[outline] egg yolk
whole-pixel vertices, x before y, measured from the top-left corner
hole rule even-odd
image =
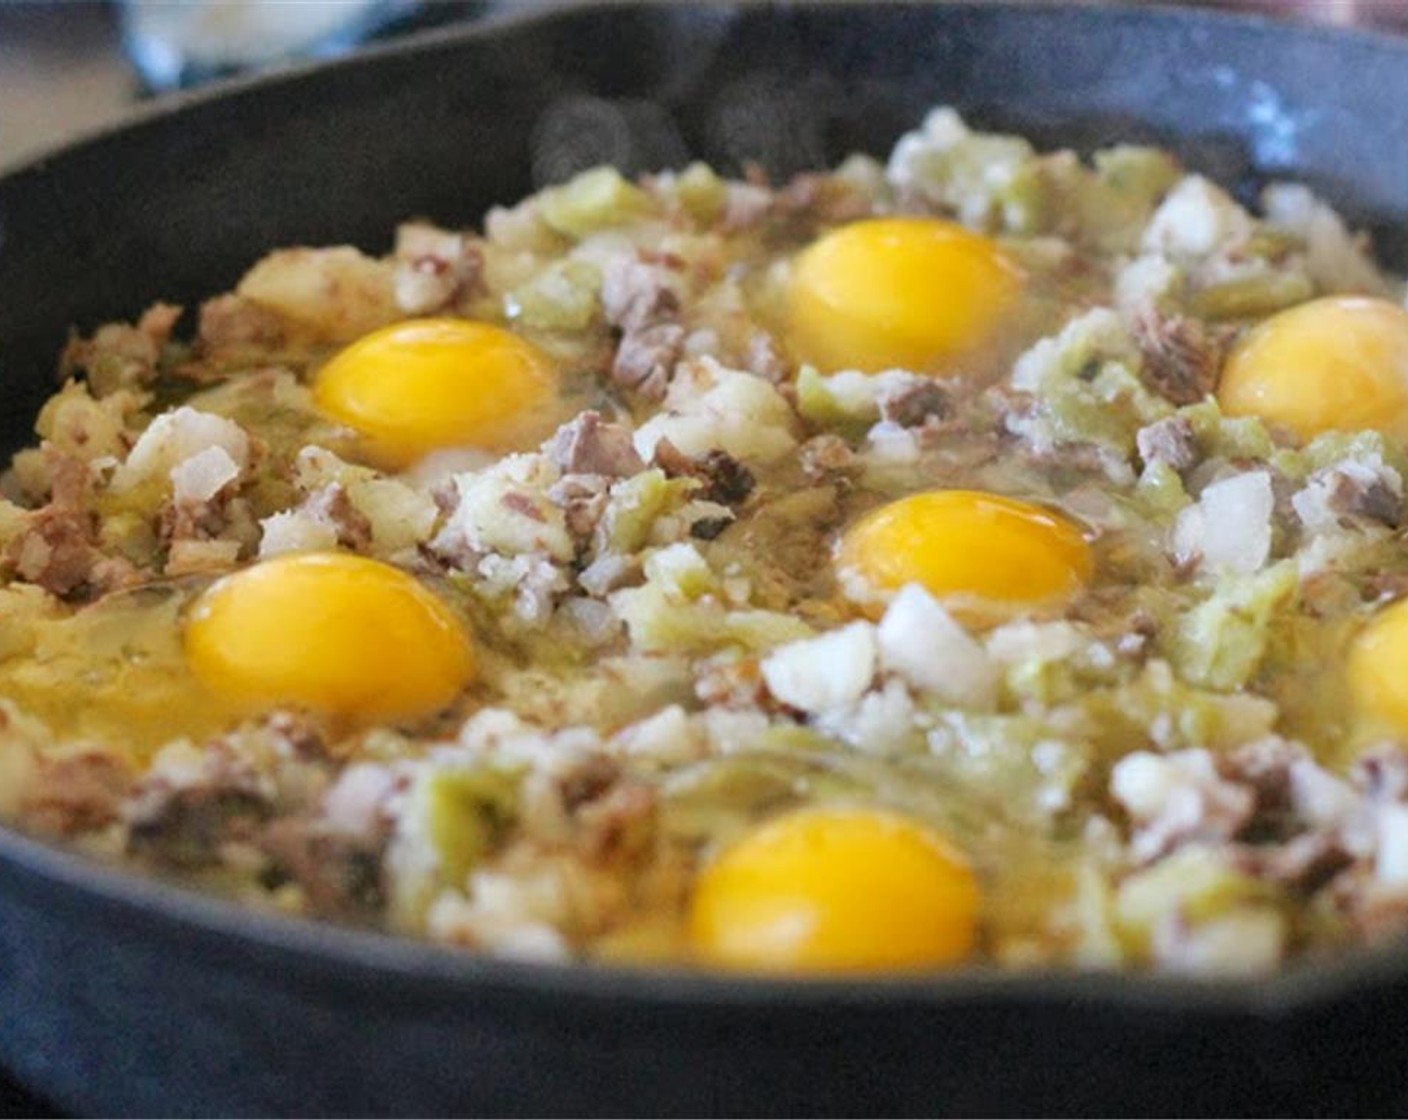
[[[935,374],[950,372],[952,363],[989,341],[1020,293],[1021,274],[992,241],[949,222],[923,218],[882,218],[848,224],[820,238],[797,257],[787,294],[788,338],[796,357],[827,372],[846,369],[876,372],[894,367]]]
[[[979,491],[950,490],[919,493],[890,503],[864,516],[843,535],[838,551],[837,565],[849,575],[858,576],[866,592],[890,592],[917,582],[936,597],[955,600],[960,607],[974,602],[996,607],[1037,606],[1064,601],[1080,591],[1094,573],[1091,551],[1078,527],[1060,515],[1033,504]]]
[[[553,427],[557,377],[551,360],[537,348],[508,331],[489,324],[456,319],[419,319],[396,323],[365,336],[333,357],[318,373],[314,387],[315,402],[325,414],[364,435],[371,457],[402,466],[429,452],[445,448],[464,447],[499,452],[531,446]]]
[[[1408,439],[1408,310],[1383,299],[1335,297],[1314,300],[1277,314],[1254,328],[1229,356],[1217,394],[1224,412],[1236,416],[1254,416],[1283,425],[1305,440],[1325,431],[1375,429],[1398,439]]]
[[[1357,637],[1350,651],[1347,675],[1358,712],[1369,720],[1383,724],[1394,733],[1408,734],[1408,600],[1393,605],[1380,612]]]
[[[343,554],[301,553],[270,559],[216,581],[197,601],[187,619],[184,642],[187,661],[195,675],[216,694],[248,708],[290,703],[335,715],[369,719],[410,717],[429,713],[451,702],[474,674],[473,654],[468,638],[449,608],[408,574],[380,562]]]
[[[945,966],[963,961],[973,950],[980,894],[968,862],[939,835],[905,817],[870,809],[820,808],[799,811],[767,822],[722,851],[700,874],[691,902],[688,931],[694,952],[709,964],[740,969],[788,972],[872,971]]]

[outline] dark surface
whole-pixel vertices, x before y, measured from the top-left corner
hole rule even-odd
[[[1408,48],[1395,41],[1185,13],[985,7],[613,9],[462,32],[192,103],[0,179],[0,441],[22,443],[68,327],[133,315],[157,296],[193,300],[224,288],[268,246],[347,240],[380,249],[397,219],[416,214],[460,224],[550,178],[603,158],[633,170],[696,153],[727,167],[753,157],[779,174],[828,161],[855,147],[880,153],[933,102],[954,102],[976,121],[1083,147],[1118,139],[1169,142],[1194,165],[1248,189],[1266,175],[1302,174],[1375,229],[1391,260],[1407,262],[1408,146],[1401,143],[1408,92]],[[1408,956],[1400,950],[1258,984],[1207,986],[1122,977],[964,977],[915,983],[795,985],[509,966],[331,929],[257,919],[214,902],[117,876],[0,833],[0,1061],[69,1110],[108,1113],[584,1113],[1401,1112],[1408,1103]]]
[[[23,1086],[8,1074],[0,1074],[0,1117],[11,1118],[44,1118],[62,1115],[43,1099]]]

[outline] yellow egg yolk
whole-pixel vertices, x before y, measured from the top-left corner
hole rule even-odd
[[[820,808],[803,810],[766,822],[721,852],[699,875],[689,911],[689,937],[695,954],[713,966],[776,972],[830,972],[894,970],[946,966],[963,961],[971,952],[976,937],[979,891],[968,862],[940,836],[908,818],[872,809]]]
[[[287,704],[352,718],[406,718],[430,713],[452,701],[474,674],[473,650],[463,628],[448,607],[408,574],[380,562],[344,554],[300,553],[270,559],[217,581],[197,601],[187,619],[184,642],[187,661],[195,675],[216,694],[251,709]]]
[[[882,218],[854,222],[823,236],[797,257],[787,292],[788,340],[797,358],[828,372],[850,368],[872,373],[895,367],[932,374],[953,373],[952,364],[990,340],[1019,297],[1021,274],[992,241],[949,222],[923,218]]]
[[[419,319],[397,323],[365,336],[333,357],[318,373],[314,387],[315,401],[325,414],[364,435],[370,456],[392,465],[404,465],[429,452],[449,448],[472,448],[500,452],[528,447],[546,435],[555,422],[556,374],[551,360],[537,348],[507,330],[489,324],[457,319]]]
[[[952,600],[954,605],[1004,609],[1062,603],[1080,591],[1094,573],[1091,551],[1079,528],[1062,516],[1040,506],[984,492],[949,490],[919,493],[884,505],[859,520],[842,536],[836,562],[847,578],[858,579],[864,592],[886,594],[916,582],[938,598]]]
[[[1325,431],[1374,429],[1399,439],[1408,439],[1408,309],[1383,299],[1332,297],[1311,301],[1273,316],[1252,330],[1231,354],[1224,369],[1217,395],[1225,413],[1235,416],[1254,416],[1283,425],[1305,440]]]
[[[1385,733],[1408,735],[1408,600],[1385,608],[1360,632],[1351,648],[1348,663],[1348,676],[1352,695],[1359,714],[1371,723],[1383,725]]]

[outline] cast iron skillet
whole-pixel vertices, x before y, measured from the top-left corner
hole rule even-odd
[[[348,240],[380,250],[397,218],[418,214],[465,225],[550,178],[604,157],[632,170],[697,154],[728,167],[754,157],[779,175],[859,149],[881,152],[932,103],[955,102],[976,121],[1082,147],[1137,138],[1172,144],[1191,164],[1247,189],[1270,174],[1304,176],[1377,233],[1382,251],[1401,268],[1408,257],[1408,43],[1205,14],[986,5],[934,7],[589,8],[431,36],[363,57],[202,97],[29,166],[0,181],[0,438],[16,448],[52,384],[53,359],[69,328],[134,315],[158,296],[192,301],[225,288],[267,247]],[[571,1113],[1398,1112],[1408,1103],[1408,951],[1401,947],[1300,968],[1272,981],[1216,985],[1132,977],[964,975],[882,982],[770,983],[683,974],[512,966],[366,934],[268,918],[105,869],[0,832],[0,1062],[67,1109],[106,1113]]]

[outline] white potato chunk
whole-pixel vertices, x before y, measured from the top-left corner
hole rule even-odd
[[[948,703],[978,708],[992,706],[1001,675],[985,649],[924,588],[911,583],[893,598],[877,629],[881,663],[887,671],[895,673],[917,689],[932,692]]]
[[[780,648],[764,660],[761,667],[764,680],[772,694],[782,702],[803,711],[813,713],[854,703],[869,689],[877,669],[878,651],[874,626],[858,622],[815,638],[791,643]]]

